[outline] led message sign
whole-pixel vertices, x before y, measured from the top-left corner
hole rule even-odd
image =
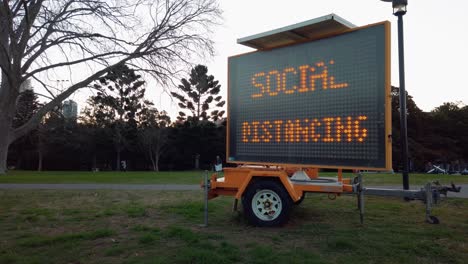
[[[323,167],[344,168],[390,169],[390,150],[391,144],[390,140],[389,23],[386,22],[353,30],[343,34],[310,42],[263,51],[259,51],[229,58],[228,143],[228,161],[242,163],[277,164],[288,164]]]

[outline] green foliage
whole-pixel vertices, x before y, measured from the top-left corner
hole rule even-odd
[[[418,108],[411,96],[407,94],[407,119],[408,135],[409,157],[411,161],[413,171],[427,171],[427,166],[430,162],[434,163],[449,164],[453,170],[461,170],[468,166],[468,134],[468,106],[463,106],[459,103],[445,103],[430,112],[424,112]],[[393,142],[392,147],[393,155],[393,168],[397,170],[401,167],[400,121],[399,100],[399,89],[396,87],[392,87],[392,128]]]
[[[84,119],[87,124],[91,124],[95,127],[108,129],[110,133],[113,147],[116,153],[115,169],[120,170],[121,162],[121,153],[125,151],[131,151],[131,147],[136,145],[137,128],[143,117],[149,111],[148,108],[153,104],[144,99],[145,90],[144,86],[145,82],[141,80],[141,76],[136,74],[135,70],[131,69],[127,65],[122,65],[111,70],[102,78],[94,84],[94,88],[98,91],[96,95],[91,97],[88,101],[90,107],[84,110]]]
[[[164,111],[159,112],[156,108],[147,108],[142,111],[142,118],[140,128],[138,132],[138,144],[140,148],[145,154],[145,155],[150,161],[152,166],[152,170],[159,171],[159,161],[162,154],[167,150],[168,146],[168,140],[169,126],[171,122],[170,118],[166,112]]]
[[[91,109],[86,109],[85,114],[86,120],[101,127],[111,125],[122,125],[123,122],[129,126],[136,127],[140,117],[150,103],[144,100],[145,89],[144,86],[145,82],[141,80],[141,76],[136,74],[134,70],[125,65],[123,65],[110,71],[93,86],[98,92],[95,96],[90,97],[89,102]]]
[[[10,147],[11,150],[9,154],[9,164],[15,167],[20,167],[24,166],[25,158],[35,155],[37,148],[37,129],[34,129],[26,135],[16,140]],[[16,113],[13,119],[13,128],[19,127],[27,122],[38,110],[41,106],[36,95],[31,87],[29,87],[26,89],[19,95],[16,109]]]
[[[226,125],[225,122],[218,125],[208,121],[199,121],[195,122],[186,122],[182,124],[176,124],[174,127],[170,128],[169,137],[171,148],[169,149],[166,156],[172,158],[169,160],[165,158],[162,162],[166,162],[179,169],[206,169],[211,170],[216,156],[218,155],[224,158],[225,148]],[[197,157],[199,162],[199,167],[195,168],[196,164]]]
[[[19,95],[16,109],[16,113],[13,122],[13,127],[15,128],[19,127],[27,122],[33,115],[33,114],[37,112],[41,105],[38,101],[37,95],[34,93],[33,89],[26,89]]]
[[[433,134],[439,136],[438,140],[433,140],[432,144],[440,143],[440,145],[433,145],[439,149],[441,144],[445,143],[444,155],[439,158],[445,158],[445,160],[452,160],[459,159],[462,157],[468,157],[468,106],[464,106],[460,103],[445,103],[430,112],[430,116],[435,124],[432,127]]]
[[[198,65],[191,70],[190,77],[187,81],[184,77],[181,81],[181,83],[178,87],[179,92],[171,92],[172,96],[179,101],[178,105],[181,109],[190,111],[191,115],[187,115],[184,111],[179,112],[178,120],[181,121],[192,120],[196,121],[201,120],[211,120],[216,121],[224,116],[225,111],[220,109],[225,105],[225,101],[222,100],[222,96],[216,96],[219,94],[221,86],[217,80],[215,80],[213,75],[207,75],[208,71],[207,67],[203,65]],[[211,109],[210,113],[207,112]]]

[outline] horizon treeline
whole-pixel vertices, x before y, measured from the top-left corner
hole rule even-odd
[[[109,73],[92,86],[99,92],[89,98],[86,106],[76,119],[65,115],[61,107],[47,114],[39,126],[32,132],[16,141],[9,147],[8,164],[9,169],[36,170],[172,170],[211,169],[218,155],[226,161],[226,121],[222,108],[224,102],[219,94],[220,86],[213,76],[208,74],[205,66],[199,65],[192,69],[189,79],[182,79],[175,95],[181,108],[178,119],[173,122],[164,110],[156,109],[152,103],[144,98],[145,83],[140,76],[126,66]],[[451,171],[461,171],[467,167],[468,159],[468,106],[451,102],[443,104],[429,112],[424,112],[416,105],[411,96],[407,96],[410,171],[426,171],[434,164],[439,164]],[[392,87],[392,140],[393,170],[398,171],[401,167],[400,151],[399,92],[398,87]],[[21,94],[18,104],[18,109],[14,122],[15,127],[20,126],[41,106],[32,89],[27,89]]]

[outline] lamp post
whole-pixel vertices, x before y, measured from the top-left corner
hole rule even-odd
[[[399,86],[400,120],[401,153],[403,166],[403,189],[407,190],[409,189],[408,162],[408,150],[407,127],[407,115],[406,98],[405,81],[404,58],[404,50],[403,27],[403,16],[407,11],[408,0],[380,0],[386,2],[392,2],[393,10],[393,14],[398,17],[398,39],[399,61]]]

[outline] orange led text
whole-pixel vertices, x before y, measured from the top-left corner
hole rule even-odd
[[[361,115],[359,116],[313,118],[307,119],[281,120],[259,121],[242,122],[241,139],[243,143],[307,143],[322,142],[329,143],[338,142],[349,143],[353,142],[364,143],[368,135],[368,130],[362,124],[368,119],[367,116]]]
[[[276,96],[280,94],[284,94],[289,95],[289,94],[310,92],[316,91],[320,86],[322,90],[333,89],[348,88],[348,82],[337,83],[335,76],[330,75],[328,68],[325,62],[318,62],[313,65],[303,65],[296,67],[290,67],[278,70],[272,70],[268,72],[261,72],[255,73],[252,77],[251,82],[254,88],[259,90],[250,96],[253,98],[257,98],[265,96]],[[287,79],[292,77],[299,78],[299,83],[287,86]],[[330,66],[336,63],[332,60],[328,62]]]

